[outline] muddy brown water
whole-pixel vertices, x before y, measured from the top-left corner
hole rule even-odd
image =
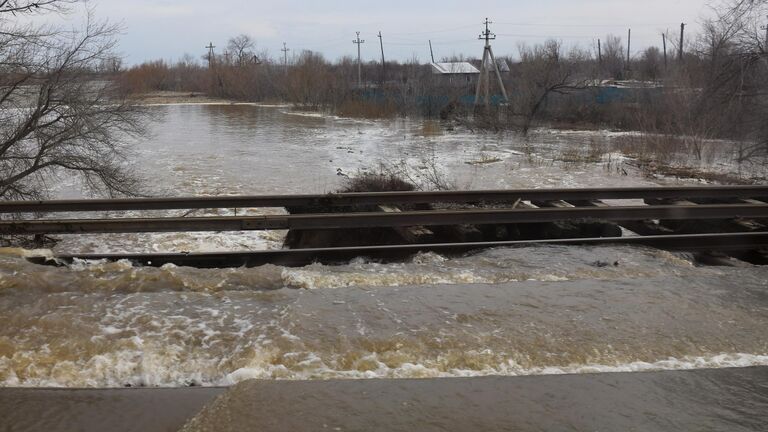
[[[248,378],[291,379],[418,377],[546,374],[553,373],[697,368],[768,364],[768,267],[737,268],[695,267],[686,257],[650,249],[623,247],[587,248],[569,247],[538,247],[490,250],[454,259],[426,253],[402,264],[383,264],[361,261],[342,266],[314,265],[296,269],[268,266],[252,269],[204,270],[170,267],[154,269],[132,267],[128,263],[84,264],[73,269],[40,267],[11,255],[0,258],[0,306],[5,324],[0,328],[0,382],[9,386],[52,386],[85,387],[227,385]]]
[[[500,392],[491,376],[532,376],[522,388],[569,386],[551,375],[651,371],[651,375],[629,374],[628,382],[616,378],[616,388],[655,393],[653,405],[664,415],[663,398],[702,391],[727,392],[731,419],[744,406],[744,425],[732,429],[691,421],[697,412],[722,409],[713,399],[702,399],[697,406],[682,404],[681,410],[691,410],[684,430],[749,430],[753,410],[764,407],[764,386],[752,389],[744,378],[712,378],[703,370],[726,368],[763,371],[768,362],[768,268],[696,267],[688,256],[644,248],[621,247],[538,247],[487,250],[459,258],[422,253],[402,263],[382,264],[361,259],[342,266],[312,265],[300,268],[272,266],[250,269],[204,270],[174,267],[142,268],[126,263],[78,263],[69,268],[39,267],[24,261],[22,250],[0,249],[0,386],[86,388],[228,386],[254,378],[264,380],[468,378],[467,385],[491,396]],[[241,106],[173,106],[156,108],[155,137],[135,144],[136,161],[157,191],[173,195],[323,192],[337,188],[344,174],[402,160],[426,176],[432,163],[469,188],[633,186],[672,182],[619,172],[604,163],[562,164],[551,159],[562,146],[585,146],[612,139],[610,134],[541,132],[525,142],[511,136],[444,131],[413,121],[368,122],[284,113],[280,108]],[[285,232],[221,233],[63,236],[56,252],[118,252],[254,250],[280,246]],[[536,417],[564,422],[577,414],[546,403]],[[632,430],[636,422],[610,415],[606,428]],[[56,196],[80,196],[75,182],[58,182]],[[585,387],[585,394],[598,399],[614,378],[604,377],[599,385]],[[667,371],[693,370],[688,379],[643,378]],[[399,398],[397,384],[381,384],[388,400]],[[453,402],[438,398],[427,403],[450,412]],[[528,430],[566,429],[532,421]],[[256,214],[281,209],[237,209]],[[758,383],[764,383],[764,372],[750,372]],[[404,417],[401,429],[416,428]],[[651,422],[635,430],[655,430]]]

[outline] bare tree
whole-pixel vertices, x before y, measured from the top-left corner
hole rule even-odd
[[[661,51],[656,47],[653,46],[646,49],[643,53],[640,61],[639,70],[645,78],[654,81],[658,79],[661,74],[663,66],[663,59]]]
[[[609,34],[607,35],[603,44],[602,53],[603,65],[602,70],[607,72],[608,76],[615,79],[623,79],[624,75],[624,57],[625,49],[621,37]]]
[[[38,2],[0,1],[0,199],[24,199],[46,197],[52,179],[67,175],[78,177],[89,191],[111,195],[128,195],[137,193],[139,182],[126,166],[127,149],[121,142],[128,136],[142,133],[141,111],[118,96],[115,86],[110,81],[98,80],[95,73],[103,63],[114,59],[115,36],[120,28],[110,24],[95,22],[90,10],[82,31],[63,30],[48,26],[38,27],[16,22],[19,15],[62,10],[72,2],[51,0]]]
[[[650,119],[642,129],[650,132],[667,134],[681,137],[684,150],[698,159],[703,159],[703,143],[707,140],[717,138],[735,139],[740,142],[736,159],[740,162],[758,162],[765,163],[768,159],[768,91],[768,59],[763,49],[765,32],[759,28],[768,7],[767,1],[727,0],[714,9],[714,17],[703,22],[703,31],[688,48],[689,53],[682,64],[676,63],[668,79],[670,86],[665,89],[657,104],[647,105],[642,115]]]
[[[245,34],[240,34],[240,35],[230,38],[228,42],[227,49],[230,52],[238,66],[242,66],[249,63],[257,63],[257,58],[254,52],[255,42],[251,37]]]
[[[554,40],[548,40],[544,44],[531,47],[520,46],[520,62],[517,67],[517,87],[514,93],[515,111],[523,118],[522,131],[526,135],[532,123],[538,116],[548,97],[553,94],[563,94],[586,87],[586,80],[578,75],[578,66],[584,62],[586,53],[577,50],[565,57],[561,51],[561,44]]]
[[[9,14],[24,14],[45,12],[52,11],[64,11],[68,5],[76,2],[78,0],[4,0],[0,0],[0,13]]]

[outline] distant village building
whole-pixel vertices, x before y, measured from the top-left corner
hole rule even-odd
[[[433,75],[439,76],[442,82],[457,85],[462,85],[476,83],[480,73],[480,69],[476,66],[469,62],[440,62],[438,63],[431,63],[431,67]],[[510,73],[510,68],[506,61],[498,58],[497,63],[500,73]]]
[[[479,76],[480,72],[475,66],[468,62],[443,62],[439,63],[431,63],[431,67],[433,75],[439,76],[443,82],[458,85],[462,85],[474,82],[477,76]]]

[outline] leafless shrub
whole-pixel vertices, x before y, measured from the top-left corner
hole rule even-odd
[[[360,173],[347,180],[345,185],[339,192],[345,193],[358,192],[375,192],[398,191],[412,191],[416,189],[415,185],[399,177],[389,170],[384,172],[372,172]]]
[[[556,159],[568,165],[579,165],[599,163],[603,161],[603,157],[609,150],[608,146],[600,143],[594,140],[591,140],[588,146],[568,147],[563,147],[555,158]]]
[[[431,152],[421,157],[417,162],[409,161],[402,159],[393,163],[381,163],[373,172],[386,177],[391,177],[403,179],[410,184],[414,185],[417,190],[453,190],[458,189],[454,181],[448,178],[444,168],[438,164],[435,153]]]

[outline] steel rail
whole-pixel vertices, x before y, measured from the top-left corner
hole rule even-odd
[[[383,212],[276,215],[237,217],[153,218],[85,219],[0,221],[0,234],[10,235],[33,234],[111,233],[222,231],[273,230],[290,229],[334,229],[471,224],[522,223],[551,222],[565,220],[594,219],[616,221],[656,219],[683,220],[750,218],[768,217],[768,205],[756,204],[714,204],[689,206],[679,205],[586,207],[561,208],[475,209],[471,210]]]
[[[653,247],[662,249],[680,251],[707,251],[711,250],[746,251],[768,247],[768,232],[756,233],[671,235],[628,237],[566,239],[465,243],[347,247],[306,249],[271,250],[242,252],[135,254],[84,254],[26,257],[30,261],[37,264],[62,265],[70,264],[77,260],[109,261],[128,260],[144,266],[162,266],[167,264],[203,268],[253,267],[268,264],[288,266],[302,266],[317,262],[328,264],[338,264],[359,257],[385,261],[402,259],[420,252],[434,252],[448,255],[455,254],[463,254],[480,249],[500,247],[514,247],[544,245],[555,246],[577,245],[582,246],[596,246],[616,244]]]
[[[768,198],[768,186],[685,186],[681,187],[652,187],[565,189],[538,189],[414,192],[372,192],[300,195],[273,195],[121,199],[56,200],[50,201],[0,201],[0,213],[51,212],[72,212],[150,210],[226,208],[340,206],[394,204],[494,202],[514,202],[519,199],[525,201],[583,200],[604,199],[634,199],[657,198],[661,199],[688,198]]]

